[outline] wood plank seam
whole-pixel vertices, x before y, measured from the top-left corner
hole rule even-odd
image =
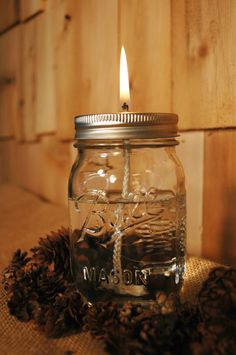
[[[21,23],[25,23],[29,22],[33,20],[40,15],[44,13],[44,10],[38,10],[37,12],[31,15],[25,19],[21,21]]]
[[[4,29],[4,30],[0,32],[0,36],[1,36],[7,33],[14,28],[19,25],[20,25],[21,21],[19,20],[18,20],[12,24],[8,27]]]

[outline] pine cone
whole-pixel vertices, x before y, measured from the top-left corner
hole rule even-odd
[[[31,249],[31,251],[33,254],[32,258],[32,262],[36,263],[38,265],[47,265],[50,270],[60,274],[62,273],[68,277],[70,276],[70,250],[69,233],[69,229],[62,228],[57,232],[53,232],[45,238],[40,238],[39,245]]]
[[[52,306],[48,308],[47,312],[45,314],[45,322],[44,329],[47,336],[52,337],[56,337],[67,334],[69,332],[76,329],[80,329],[83,322],[83,316],[84,314],[83,309],[83,305],[80,294],[76,290],[72,291],[68,291],[63,294],[59,293],[56,297],[55,301]],[[77,307],[75,309],[75,302],[77,303]]]
[[[79,292],[76,287],[73,284],[66,289],[66,294],[68,298],[68,309],[70,317],[74,320],[76,324],[81,325],[83,325],[83,318],[87,310],[87,306],[84,303],[80,293]]]
[[[58,274],[54,272],[49,272],[45,273],[42,273],[39,277],[37,281],[37,292],[40,304],[41,303],[48,303],[52,301],[53,302],[58,294],[63,293],[64,293],[68,285],[68,284],[67,280],[65,280],[62,274]]]
[[[216,323],[211,325],[207,325],[206,323],[199,323],[197,328],[199,333],[199,339],[190,345],[192,354],[195,355],[207,355],[216,354],[223,355],[227,354],[232,355],[236,354],[236,344],[235,340],[236,332],[236,322],[229,321],[225,319],[220,321],[220,323]]]
[[[117,304],[110,302],[100,302],[95,305],[90,307],[89,307],[84,317],[84,321],[85,325],[84,329],[89,331],[96,336],[101,337],[105,335],[108,328],[111,327],[116,326],[119,322],[118,323],[119,311],[119,307]]]
[[[29,256],[28,258],[27,256],[27,252],[22,252],[19,248],[13,255],[11,262],[8,267],[6,267],[3,271],[3,278],[2,282],[4,285],[4,289],[7,291],[9,288],[14,282],[16,278],[16,275],[17,271],[21,270],[30,260]]]
[[[69,250],[69,235],[67,229],[62,229],[57,233],[53,233],[45,238],[41,238],[37,247],[31,249],[32,258],[27,257],[27,253],[19,250],[15,253],[9,266],[5,269],[3,277],[3,283],[7,292],[8,298],[8,305],[10,313],[23,322],[34,319],[38,326],[43,327],[48,336],[57,336],[73,328],[78,329],[83,324],[84,309],[83,302],[80,294],[71,282]]]
[[[223,318],[232,319],[236,319],[236,269],[230,268],[222,268],[224,267],[215,269],[209,274],[209,278],[205,281],[199,294],[199,305],[201,313],[203,320],[209,322],[217,320]]]
[[[20,290],[20,287],[19,289],[15,288],[10,297],[10,298],[7,303],[9,308],[10,314],[16,316],[17,319],[23,321],[27,321],[31,319],[31,310],[29,302],[29,298],[26,291],[25,290],[23,286]]]

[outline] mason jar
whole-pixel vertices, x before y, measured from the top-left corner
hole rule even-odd
[[[78,151],[77,157],[72,167],[69,182],[69,204],[72,271],[79,290],[88,302],[111,300],[118,302],[155,302],[157,296],[161,291],[168,295],[178,293],[182,285],[185,269],[185,253],[186,199],[184,173],[182,166],[176,154],[175,147],[178,143],[176,139],[178,116],[174,114],[145,113],[120,113],[76,116],[75,120],[76,138],[75,147]]]

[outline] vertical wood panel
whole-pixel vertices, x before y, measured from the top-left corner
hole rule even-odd
[[[16,146],[15,162],[16,180],[17,185],[37,194],[39,194],[41,183],[42,177],[41,166],[42,168],[41,146],[39,142],[30,143],[17,143]]]
[[[10,137],[15,135],[19,125],[20,117],[19,103],[20,99],[20,52],[19,48],[20,44],[20,27],[17,27],[6,33],[0,37],[0,108],[0,137]]]
[[[52,133],[56,131],[56,112],[55,91],[54,68],[54,62],[53,53],[51,19],[45,14],[43,14],[28,22],[23,25],[23,50],[24,64],[22,69],[23,73],[23,91],[24,107],[23,106],[24,115],[23,119],[24,125],[24,140],[31,141],[36,139],[37,135],[48,133]]]
[[[53,46],[52,27],[53,13],[51,18],[48,14],[45,13],[35,19],[37,28],[36,52],[37,54],[36,88],[37,92],[36,109],[36,134],[42,134],[56,132],[56,106],[55,95],[56,91],[55,84],[55,74],[54,67]],[[63,69],[67,72],[67,67]]]
[[[126,51],[130,77],[131,95],[131,101],[130,108],[134,111],[158,112],[165,111],[169,112],[171,108],[171,15],[170,0],[138,0],[120,0],[120,46],[124,45]]]
[[[22,112],[22,126],[23,134],[22,138],[26,141],[31,141],[36,140],[36,132],[35,128],[36,120],[36,115],[37,83],[36,77],[37,75],[37,52],[36,48],[35,41],[37,37],[37,21],[31,21],[22,25],[22,90],[23,103]]]
[[[172,38],[173,46],[172,50],[173,80],[173,110],[179,113],[181,117],[180,127],[184,129],[230,126],[236,126],[236,53],[235,49],[236,37],[236,1],[232,0],[202,0],[198,1],[190,0],[172,0]]]
[[[40,194],[45,197],[54,202],[62,204],[67,205],[68,181],[70,169],[70,150],[71,150],[69,142],[59,142],[56,137],[43,137],[42,142],[41,151],[42,155],[41,178]]]
[[[54,3],[50,3],[51,9],[51,16],[54,20],[55,37],[56,77],[56,85],[58,137],[64,139],[72,138],[74,134],[74,130],[73,117],[78,114],[95,112],[104,112],[117,111],[118,107],[117,103],[118,93],[118,77],[117,26],[117,0],[102,0],[98,1],[94,0],[70,0],[57,2],[57,7]]]
[[[20,0],[0,0],[0,33],[4,31],[15,24],[19,23],[20,17]]]
[[[236,217],[235,213],[236,199],[236,130],[221,130],[219,131],[209,132],[205,134],[205,152],[204,175],[204,207],[203,211],[204,219],[203,254],[207,257],[221,262],[230,263],[236,265]]]
[[[21,18],[22,20],[26,20],[27,18],[31,17],[36,14],[44,10],[45,8],[46,0],[20,0],[21,2]],[[53,1],[55,0],[51,0]]]
[[[13,140],[10,140],[0,141],[0,183],[4,183],[9,181],[14,182],[15,182],[15,171],[16,173],[15,166],[15,140],[11,139]]]
[[[68,142],[64,143],[58,141],[55,136],[50,136],[46,137],[42,137],[39,142],[17,143],[15,166],[17,172],[16,176],[18,185],[39,195],[48,200],[61,204],[67,204],[67,192],[68,180],[71,162],[70,154],[71,148],[71,143]]]
[[[187,205],[187,250],[188,254],[201,256],[202,252],[202,239],[203,219],[202,215],[203,201],[203,184],[204,186],[203,177],[204,155],[204,132],[187,132],[181,134],[181,137],[179,138],[180,144],[177,148],[177,153],[183,165],[185,173],[186,183]]]

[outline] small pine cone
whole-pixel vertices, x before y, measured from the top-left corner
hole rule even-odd
[[[109,354],[116,355],[131,355],[135,354],[136,355],[140,355],[137,351],[138,346],[141,347],[139,341],[135,340],[133,334],[133,329],[129,327],[127,327],[121,324],[117,325],[113,325],[109,327],[103,337],[103,341],[105,342],[105,348]]]
[[[198,327],[199,334],[198,341],[191,344],[192,353],[195,355],[216,354],[223,355],[227,354],[232,355],[236,354],[236,344],[235,340],[236,334],[236,325],[235,321],[230,320],[226,319],[221,319],[218,323],[210,324],[203,323],[199,323]]]
[[[53,233],[46,238],[40,240],[39,245],[31,250],[33,255],[32,258],[28,258],[26,253],[19,250],[14,254],[10,264],[4,273],[3,282],[7,290],[8,300],[8,307],[11,314],[21,321],[27,321],[33,319],[39,327],[43,327],[49,336],[56,336],[61,335],[72,329],[77,329],[82,325],[84,313],[84,305],[80,294],[72,283],[70,271],[69,242],[69,235],[68,230],[62,229],[57,233]]]
[[[172,315],[163,315],[157,314],[149,317],[145,318],[140,322],[137,322],[135,328],[134,333],[139,341],[142,345],[140,354],[145,354],[168,353],[170,350],[172,345],[172,341],[176,319],[175,315],[171,314]]]
[[[48,303],[54,301],[57,295],[63,293],[66,289],[68,283],[65,279],[62,274],[58,274],[54,272],[50,273],[49,272],[45,272],[40,275],[37,281],[37,291],[39,299],[41,303]]]
[[[24,321],[30,320],[32,317],[32,312],[31,301],[38,297],[35,291],[34,287],[35,281],[31,275],[23,269],[17,269],[14,273],[14,278],[9,286],[7,291],[8,301],[8,306],[10,314],[14,315],[17,319]],[[36,276],[36,271],[35,274]]]
[[[48,307],[48,308],[44,315],[44,326],[43,328],[45,332],[48,337],[58,337],[62,335],[67,331],[68,331],[67,322],[67,301],[62,295],[58,296],[57,295],[57,299],[53,306],[54,307]]]
[[[23,287],[16,288],[15,286],[14,290],[11,293],[9,299],[7,303],[9,310],[10,314],[15,316],[18,320],[22,321],[26,321],[30,320],[32,315],[31,310],[31,308],[29,304],[29,298],[27,292],[27,288]]]
[[[89,307],[84,318],[85,328],[85,330],[88,330],[92,332],[95,336],[99,337],[99,338],[104,336],[109,328],[115,326],[119,323],[118,318],[119,320],[119,307],[118,305],[111,302],[100,302],[95,305],[96,306]]]
[[[27,252],[22,252],[19,248],[13,255],[13,257],[11,261],[10,266],[12,270],[16,270],[21,268],[26,265],[31,258],[27,257]]]
[[[43,328],[47,336],[52,337],[57,337],[62,335],[74,329],[80,328],[83,324],[84,308],[84,304],[80,294],[73,285],[66,285],[66,289],[62,279],[62,283],[60,286],[60,280],[58,280],[58,276],[54,274],[55,278],[55,286],[56,288],[53,292],[53,281],[50,288],[50,281],[44,291],[42,286],[41,290],[43,291],[44,299],[40,299],[38,306],[38,311],[34,314],[36,322],[39,326],[43,326]],[[58,286],[60,289],[61,285],[63,289],[62,292],[59,292]],[[34,306],[34,310],[37,308]],[[50,294],[52,295],[50,299]],[[56,282],[59,281],[59,284]]]
[[[230,268],[222,268],[222,267],[213,270],[210,274],[208,279],[204,283],[199,293],[199,305],[201,313],[203,320],[208,321],[214,321],[217,319],[225,318],[231,319],[236,317],[236,269]]]
[[[30,301],[31,305],[32,313],[32,318],[39,327],[41,327],[45,325],[46,319],[45,321],[45,316],[48,311],[48,309],[51,307],[47,304],[42,304],[36,300],[32,300]]]
[[[67,295],[68,299],[68,309],[70,317],[79,325],[82,325],[83,323],[83,318],[87,309],[79,292],[75,287],[74,285],[70,285],[72,286],[68,287],[65,294]]]
[[[17,278],[17,271],[19,274],[19,271],[32,259],[28,257],[27,256],[27,252],[22,252],[19,248],[13,255],[12,259],[8,267],[3,270],[3,277],[2,282],[6,291],[8,291],[12,284],[14,284],[14,283]]]
[[[62,273],[68,276],[70,275],[70,249],[69,234],[69,230],[62,228],[57,232],[53,232],[45,238],[41,238],[39,241],[39,246],[32,248],[31,251],[33,254],[33,262],[39,265],[48,265],[49,269],[57,273]]]
[[[58,337],[67,333],[72,330],[79,329],[82,324],[82,315],[80,323],[78,317],[75,322],[74,312],[72,318],[71,315],[70,299],[68,295],[62,294],[58,294],[56,297],[55,302],[49,307],[45,313],[44,331],[48,337]],[[79,309],[80,305],[78,305],[78,309],[77,313],[79,313]]]
[[[125,326],[129,325],[133,318],[132,316],[133,310],[132,304],[128,303],[127,303],[123,305],[123,306],[119,311],[119,322],[122,324],[127,325]]]

